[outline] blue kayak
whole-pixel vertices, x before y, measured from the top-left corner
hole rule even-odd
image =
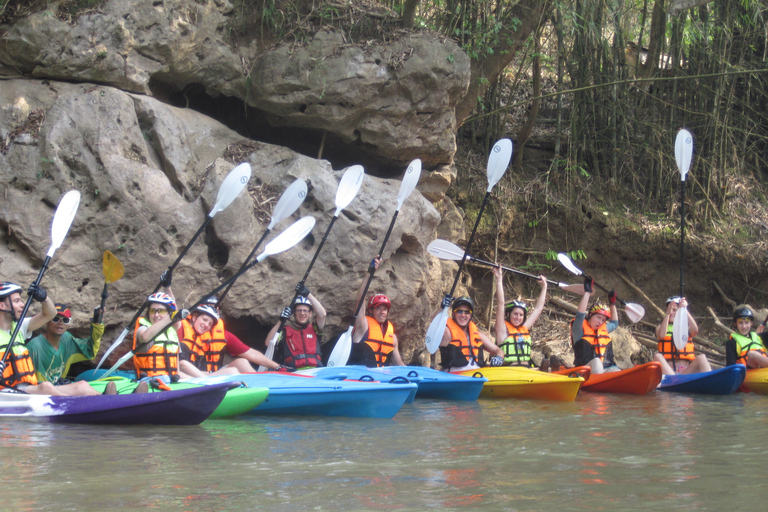
[[[746,369],[744,365],[734,365],[706,372],[694,373],[682,375],[664,375],[657,389],[662,391],[720,395],[727,395],[732,393],[737,390],[744,380],[746,373]]]
[[[341,366],[337,367],[323,367],[300,370],[296,372],[296,374],[316,377],[324,379],[387,383],[395,385],[399,385],[405,383],[414,383],[418,384],[421,379],[420,377],[404,377],[380,371],[380,368],[370,368],[363,366]],[[405,403],[412,403],[418,390],[415,386]]]
[[[314,377],[271,372],[255,373],[190,379],[184,382],[207,384],[212,384],[224,382],[243,382],[249,387],[263,387],[270,388],[268,398],[248,414],[335,416],[350,417],[392,418],[400,409],[417,385],[409,382],[403,382],[396,385],[388,383],[322,379]]]
[[[414,395],[418,398],[431,398],[449,400],[476,401],[480,394],[487,379],[483,377],[470,377],[457,375],[432,369],[428,367],[414,366],[390,366],[374,368],[369,368],[362,366],[343,366],[330,368],[319,368],[302,371],[323,378],[344,378],[356,380],[366,380],[370,378],[382,382],[398,382],[392,379],[406,379],[419,385]]]

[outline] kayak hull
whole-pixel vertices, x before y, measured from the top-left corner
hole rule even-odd
[[[112,425],[197,425],[209,417],[219,405],[232,384],[224,383],[210,388],[201,387],[156,393],[147,393],[87,396],[66,396],[34,395],[11,393],[0,393],[0,418],[23,418],[52,423],[70,423]]]
[[[754,393],[768,395],[768,368],[760,368],[758,369],[750,369],[746,370],[745,378],[740,388],[741,391],[746,392],[752,392]]]
[[[457,373],[466,376],[481,376],[487,378],[488,382],[484,383],[480,397],[487,398],[511,398],[534,399],[561,401],[574,401],[580,387],[583,382],[583,378],[572,378],[525,368],[509,367],[489,367],[473,370],[468,370]]]
[[[387,383],[395,385],[412,382],[418,384],[419,378],[408,378],[379,371],[379,368],[370,368],[363,366],[339,366],[335,367],[321,367],[297,371],[296,374],[317,377],[322,379],[339,380],[346,380],[364,382],[370,382]],[[407,398],[405,403],[412,403],[416,396],[418,388],[414,387],[412,391]]]
[[[710,371],[681,375],[664,375],[658,389],[662,391],[718,395],[728,395],[736,391],[740,386],[744,380],[747,372],[745,365],[734,365]]]
[[[661,381],[662,376],[661,367],[658,362],[651,362],[624,370],[599,374],[592,373],[589,378],[590,379],[581,386],[584,391],[608,393],[618,393],[643,395],[654,391]]]
[[[373,382],[360,382],[324,379],[307,376],[268,372],[255,373],[192,379],[187,382],[206,384],[225,382],[243,382],[249,387],[269,387],[269,395],[265,401],[248,413],[257,415],[286,415],[391,418],[398,412],[413,390],[418,386],[414,383],[404,383],[396,385]]]
[[[553,374],[562,375],[572,377],[581,377],[586,382],[588,381],[591,374],[591,368],[588,366],[579,366],[572,368],[566,368],[559,370],[550,372]]]

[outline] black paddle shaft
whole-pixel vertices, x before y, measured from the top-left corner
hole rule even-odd
[[[539,281],[539,277],[529,273],[514,268],[496,264],[488,261],[482,260],[468,255],[467,259],[478,264],[490,267],[498,267],[503,270],[507,271],[526,277]],[[560,283],[547,279],[546,281],[549,285],[558,286]]]
[[[461,260],[452,286],[449,295],[453,296],[462,272],[464,266],[467,259],[470,248],[477,229],[479,225],[482,215],[490,197],[491,194],[489,190],[485,195],[483,201],[479,210],[477,218],[467,243],[464,254]]]
[[[1,361],[5,363],[9,354],[10,354],[15,341],[16,336],[18,333],[32,301],[32,294],[27,299],[27,300],[21,314],[11,335],[10,341],[3,356]],[[46,270],[47,270],[51,257],[47,255],[36,279],[33,284],[37,287],[39,285]],[[10,308],[13,308],[12,303]]]
[[[685,180],[681,180],[681,232],[680,261],[680,298],[684,297],[684,250],[685,228],[685,217],[684,213],[685,195]]]
[[[353,318],[356,319],[361,309],[376,270],[373,266],[369,271],[369,276],[360,299],[357,304]],[[380,249],[378,254],[379,258],[383,254],[386,244],[395,224],[399,211],[397,209],[394,214]]]

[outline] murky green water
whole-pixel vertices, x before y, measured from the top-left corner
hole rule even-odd
[[[689,396],[656,392],[648,396],[581,394],[574,403],[503,400],[466,403],[419,401],[404,407],[393,420],[267,418],[209,421],[198,427],[109,427],[47,425],[17,421],[0,423],[1,479],[4,491],[0,504],[1,511],[76,511],[157,509],[165,511],[314,510],[419,510],[456,509],[505,511],[550,510],[764,510],[768,499],[766,463],[768,459],[768,396],[738,395],[723,397]]]

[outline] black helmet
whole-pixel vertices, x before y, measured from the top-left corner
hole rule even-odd
[[[455,299],[452,304],[452,311],[455,311],[459,306],[464,305],[469,308],[471,312],[474,312],[475,307],[475,303],[470,297],[466,296],[462,296]]]
[[[753,323],[755,318],[753,311],[750,308],[741,306],[736,309],[733,314],[733,319],[734,325],[737,320],[741,318],[745,318],[751,320]]]

